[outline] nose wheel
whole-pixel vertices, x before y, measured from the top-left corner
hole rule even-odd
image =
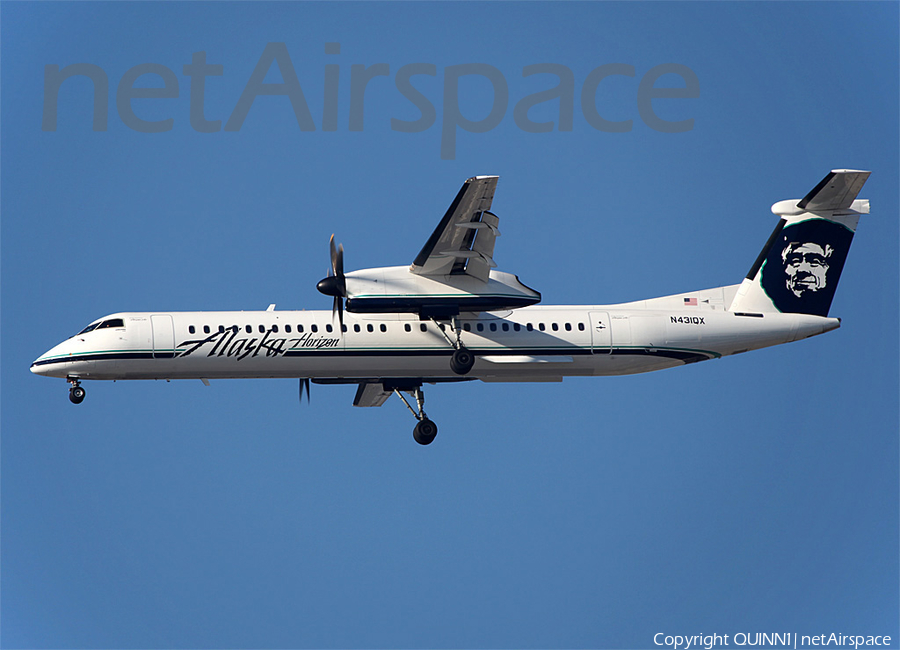
[[[67,378],[68,383],[72,384],[69,390],[69,400],[74,404],[79,404],[84,400],[86,393],[85,389],[80,385],[80,381],[76,378]]]

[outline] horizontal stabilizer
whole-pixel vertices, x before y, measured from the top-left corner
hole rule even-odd
[[[809,212],[819,212],[843,210],[850,208],[869,176],[871,172],[856,170],[833,170],[796,205],[800,209]]]

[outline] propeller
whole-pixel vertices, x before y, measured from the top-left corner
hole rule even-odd
[[[346,280],[343,269],[343,245],[336,247],[334,241],[334,235],[332,234],[330,241],[331,268],[327,277],[321,280],[317,284],[317,290],[326,295],[334,296],[333,309],[333,317],[336,312],[343,331],[343,300],[346,296]]]
[[[310,378],[301,378],[299,381],[299,399],[302,405],[302,400],[305,390],[307,398],[307,403],[311,402],[310,401]]]

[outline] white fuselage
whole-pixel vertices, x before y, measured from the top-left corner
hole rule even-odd
[[[456,335],[450,325],[421,320],[414,314],[344,314],[344,332],[331,311],[273,311],[117,313],[99,320],[104,323],[122,321],[122,327],[107,326],[71,337],[35,360],[31,370],[40,375],[88,380],[262,378],[310,378],[330,380],[417,378],[425,381],[460,380],[448,367]],[[510,311],[463,314],[457,319],[463,344],[476,355],[476,363],[466,378],[488,381],[558,381],[567,376],[619,375],[646,372],[798,340],[837,328],[839,319],[799,314],[738,314],[725,309],[737,287],[722,288],[619,305],[597,306],[533,306]]]

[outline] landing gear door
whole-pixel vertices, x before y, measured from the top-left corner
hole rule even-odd
[[[611,323],[608,312],[596,311],[590,311],[589,315],[592,343],[592,351],[596,354],[608,354],[611,350]]]
[[[165,314],[165,315],[151,315],[153,354],[154,358],[173,358],[174,354],[174,329],[172,315]]]

